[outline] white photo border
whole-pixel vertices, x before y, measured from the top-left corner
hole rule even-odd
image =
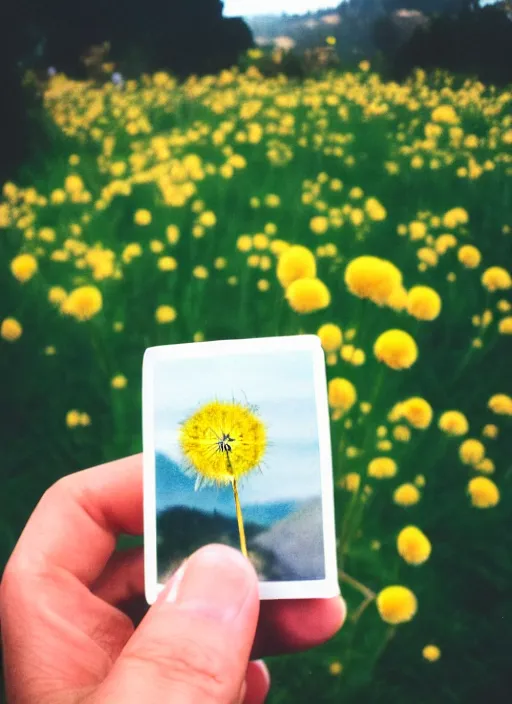
[[[268,354],[274,352],[309,350],[312,354],[314,369],[314,383],[321,476],[323,536],[325,577],[319,580],[259,582],[260,599],[265,600],[281,599],[328,598],[339,595],[336,545],[333,474],[325,360],[320,340],[316,335],[293,336],[190,343],[152,347],[145,351],[143,362],[143,488],[145,595],[149,604],[153,604],[165,586],[158,583],[157,560],[156,491],[156,459],[154,434],[155,430],[154,379],[155,363],[164,360],[168,361],[219,356],[230,354]]]

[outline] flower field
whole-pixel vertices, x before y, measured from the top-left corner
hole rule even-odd
[[[206,340],[317,333],[326,353],[332,421],[340,581],[350,611],[343,632],[317,651],[269,662],[275,683],[270,701],[438,702],[504,701],[508,651],[499,646],[512,636],[512,537],[507,529],[512,515],[512,387],[510,371],[512,322],[512,92],[438,73],[430,77],[419,71],[403,85],[382,81],[364,61],[356,73],[332,73],[300,83],[282,77],[264,78],[255,66],[178,84],[164,72],[119,85],[96,86],[55,76],[47,86],[43,102],[55,136],[55,148],[42,164],[25,165],[22,184],[5,183],[0,204],[0,352],[3,476],[0,498],[0,551],[4,561],[39,495],[62,474],[141,450],[141,364],[144,349],[150,345]]]

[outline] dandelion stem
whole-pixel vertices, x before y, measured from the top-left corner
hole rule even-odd
[[[240,546],[242,554],[246,557],[248,556],[247,551],[245,532],[244,527],[238,492],[237,483],[236,479],[233,479],[232,484],[233,492],[235,501],[237,520],[239,532],[240,540]]]
[[[376,597],[376,595],[371,589],[367,587],[363,584],[343,571],[340,571],[340,577],[341,581],[345,582],[364,595],[366,599],[372,599]]]

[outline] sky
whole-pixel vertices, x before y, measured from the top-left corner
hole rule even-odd
[[[223,13],[225,17],[242,16],[274,15],[291,14],[303,14],[325,9],[332,9],[336,7],[340,4],[340,0],[223,0],[224,4],[224,11]],[[481,5],[493,4],[496,0],[481,0]]]
[[[331,9],[339,6],[339,0],[223,0],[224,4],[224,17],[237,16],[277,15],[286,14],[303,14],[316,11],[323,9]]]
[[[233,399],[257,406],[259,415],[267,427],[268,445],[260,471],[254,471],[244,480],[240,488],[241,498],[248,504],[272,501],[301,500],[320,495],[320,471],[313,375],[312,353],[308,350],[278,353],[248,354],[243,355],[175,360],[171,362],[156,361],[154,397],[155,409],[155,449],[179,463],[181,459],[178,437],[180,424],[201,405],[213,399],[229,401]]]

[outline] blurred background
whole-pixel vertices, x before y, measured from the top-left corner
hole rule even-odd
[[[271,660],[272,702],[481,702],[508,702],[512,616],[511,384],[512,146],[512,3],[469,0],[242,0],[134,1],[92,0],[78,5],[60,0],[21,0],[0,6],[0,342],[1,416],[0,569],[40,496],[59,476],[141,450],[141,367],[144,348],[155,344],[307,333],[319,333],[326,354],[333,441],[340,583],[350,610],[346,626],[335,639],[311,653]],[[119,549],[142,540],[122,538]]]

